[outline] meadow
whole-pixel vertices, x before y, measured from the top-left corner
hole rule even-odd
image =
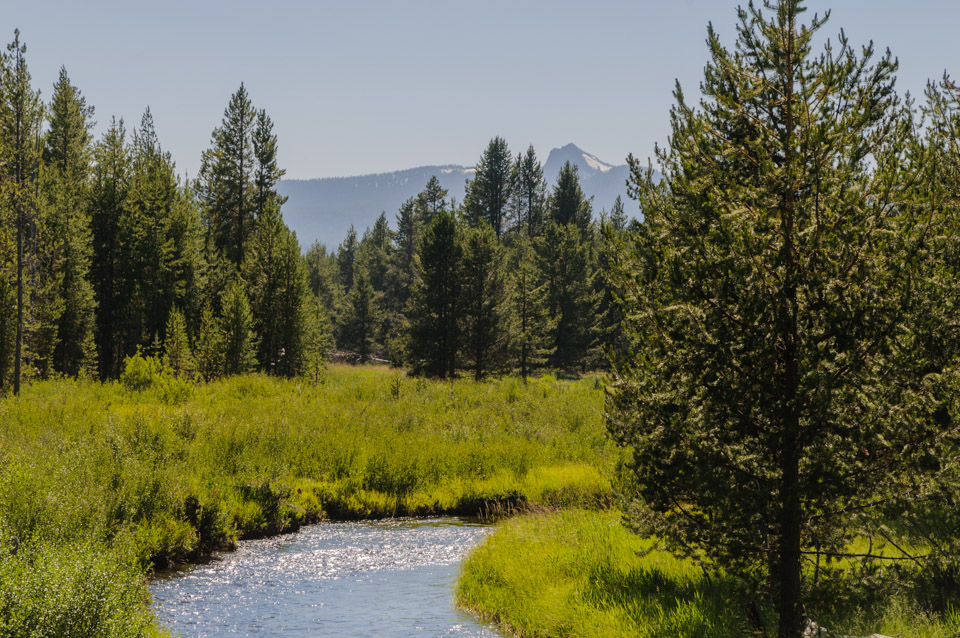
[[[663,550],[655,539],[636,536],[622,525],[619,512],[573,510],[534,513],[508,519],[464,560],[456,596],[459,605],[500,626],[509,636],[532,637],[736,638],[775,635],[776,615],[768,606],[756,607],[765,632],[748,620],[747,600],[741,584],[716,572],[708,578],[694,560],[678,558]],[[887,592],[869,605],[839,596],[809,606],[807,610],[831,635],[864,636],[875,634],[916,638],[948,638],[960,635],[960,613],[951,608],[942,616],[925,612],[908,594]],[[852,565],[834,564],[838,575]]]
[[[282,533],[316,520],[443,514],[475,515],[535,507],[606,507],[612,499],[611,476],[620,454],[605,437],[601,414],[603,395],[597,378],[568,381],[546,376],[526,383],[518,379],[443,382],[412,378],[386,368],[332,365],[319,383],[249,375],[203,385],[182,381],[154,370],[144,360],[119,382],[99,383],[67,380],[33,383],[17,398],[0,398],[0,635],[145,636],[154,634],[144,574],[231,548],[238,539]]]

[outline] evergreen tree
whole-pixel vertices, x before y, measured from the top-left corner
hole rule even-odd
[[[628,221],[624,205],[620,196],[618,195],[615,200],[610,212],[609,221],[612,230],[619,232],[626,230]]]
[[[278,210],[267,210],[258,222],[255,237],[248,250],[248,258],[244,271],[249,281],[249,295],[255,331],[259,337],[258,358],[261,368],[271,374],[293,376],[300,370],[304,331],[302,306],[306,301],[308,293],[306,274],[295,234],[286,226]]]
[[[347,349],[356,353],[361,363],[367,362],[373,353],[378,320],[377,295],[370,283],[365,268],[358,268],[355,275],[354,287],[347,296],[345,313],[341,333],[342,345]]]
[[[356,257],[358,247],[357,234],[352,224],[344,240],[339,246],[337,254],[337,262],[341,286],[348,291],[353,288]]]
[[[561,369],[584,369],[588,355],[595,342],[597,299],[594,280],[595,275],[589,245],[583,241],[580,231],[574,223],[560,225],[551,221],[546,224],[544,235],[536,243],[538,265],[544,284],[549,311],[554,320],[550,337],[550,364]]]
[[[390,254],[393,233],[389,228],[385,213],[381,213],[371,230],[365,233],[357,250],[357,260],[366,271],[370,285],[379,293],[385,292],[388,284],[388,274],[391,258]]]
[[[93,246],[91,272],[93,286],[98,305],[96,332],[97,355],[101,379],[119,376],[125,352],[120,337],[122,307],[124,303],[123,272],[127,265],[127,255],[121,234],[124,212],[130,187],[131,162],[123,120],[112,119],[110,127],[94,150],[94,164],[90,208]]]
[[[398,338],[402,329],[402,306],[399,299],[404,295],[397,288],[398,283],[394,277],[393,233],[390,229],[386,219],[386,215],[382,213],[372,228],[365,233],[357,252],[358,267],[364,271],[367,281],[372,289],[375,306],[374,342],[378,354],[385,354],[386,344],[389,340]]]
[[[218,318],[209,304],[202,309],[199,332],[193,354],[197,370],[204,380],[211,381],[223,375],[225,368],[225,337],[221,322]]]
[[[525,154],[519,154],[514,165],[513,184],[511,205],[513,220],[516,230],[527,237],[533,238],[539,235],[542,230],[546,198],[546,186],[541,165],[531,144]]]
[[[506,229],[508,207],[512,190],[512,167],[511,156],[506,142],[503,138],[495,137],[490,142],[477,165],[474,179],[468,182],[464,202],[464,210],[465,218],[470,226],[477,226],[482,223],[490,224],[499,240]]]
[[[262,369],[272,374],[294,376],[301,368],[305,333],[303,304],[307,302],[308,288],[305,269],[296,237],[283,221],[281,207],[286,200],[276,190],[276,184],[285,172],[276,165],[277,140],[272,129],[273,123],[263,110],[257,116],[253,140],[255,167],[255,196],[256,226],[254,239],[249,245],[244,270],[249,286],[249,295],[256,333],[259,337],[258,359]]]
[[[559,225],[574,224],[578,229],[582,236],[586,237],[591,223],[591,201],[585,197],[580,186],[578,167],[567,161],[559,172],[550,200],[550,218]]]
[[[30,304],[35,313],[42,316],[45,300],[48,308],[51,302],[43,298],[46,292],[34,286],[36,294],[31,295],[28,289],[30,272],[25,272],[26,263],[33,255],[31,249],[37,209],[36,195],[40,164],[39,133],[44,110],[38,94],[30,87],[31,78],[25,59],[26,45],[21,43],[19,30],[14,30],[14,40],[7,48],[10,54],[6,62],[0,98],[0,118],[3,134],[5,202],[15,236],[15,254],[8,259],[15,264],[16,298],[14,328],[12,389],[14,394],[19,394],[25,350],[24,345],[27,328],[33,327],[26,308]],[[34,331],[39,333],[49,326],[41,321]]]
[[[397,231],[394,238],[396,247],[395,252],[397,256],[397,268],[412,280],[414,257],[416,253],[420,237],[420,231],[422,227],[418,219],[416,201],[412,197],[402,204],[397,217]]]
[[[253,154],[256,163],[254,171],[254,211],[257,219],[276,210],[280,210],[288,198],[279,195],[276,189],[277,184],[285,174],[285,170],[279,168],[277,161],[277,138],[273,131],[273,122],[263,109],[257,113],[252,139]]]
[[[613,253],[617,242],[621,240],[625,232],[625,217],[622,213],[623,207],[618,196],[610,220],[602,219],[601,232],[596,239],[596,268],[598,275],[595,279],[596,293],[599,300],[597,311],[597,338],[603,347],[594,366],[603,367],[609,362],[611,352],[626,351],[628,344],[622,323],[623,319],[622,309],[616,301],[616,291],[610,276],[614,259]]]
[[[689,106],[678,86],[669,148],[657,151],[665,182],[656,184],[647,170],[631,157],[631,190],[638,196],[644,219],[636,236],[622,244],[615,272],[633,354],[618,358],[607,424],[618,441],[632,450],[631,469],[639,498],[632,517],[642,531],[655,530],[676,553],[706,557],[743,576],[765,567],[778,613],[780,638],[799,638],[803,631],[805,587],[801,567],[805,552],[834,557],[848,551],[850,539],[872,535],[896,508],[897,521],[922,505],[923,485],[934,485],[941,459],[952,458],[956,433],[952,369],[940,366],[923,344],[927,324],[944,324],[944,299],[954,298],[956,284],[934,267],[944,248],[956,242],[956,226],[939,207],[918,206],[910,187],[924,158],[910,146],[913,118],[894,90],[896,64],[889,54],[872,63],[872,46],[859,55],[841,33],[839,46],[813,56],[811,44],[824,20],[800,26],[801,2],[781,0],[765,11],[752,5],[741,11],[736,51],[725,50],[712,28],[700,106]]]
[[[123,259],[119,266],[120,297],[117,309],[121,325],[119,336],[123,353],[130,356],[140,346],[147,344],[156,350],[161,345],[154,340],[164,335],[165,321],[174,305],[188,309],[194,317],[198,312],[200,283],[195,280],[200,274],[200,221],[189,191],[180,186],[170,154],[161,149],[149,108],[134,135],[131,152],[130,179],[125,201],[122,206],[119,227],[119,249]]]
[[[183,313],[175,306],[171,311],[166,324],[164,343],[164,353],[165,361],[174,372],[179,375],[189,376],[193,373],[195,368],[190,346],[186,323]]]
[[[548,337],[556,327],[548,312],[546,291],[531,240],[522,236],[514,245],[510,257],[509,281],[510,301],[516,325],[516,348],[517,360],[521,376],[526,379],[533,368],[543,364],[552,352],[548,347]]]
[[[415,257],[419,243],[422,227],[419,223],[415,200],[411,198],[402,205],[397,216],[397,231],[394,236],[394,243],[391,255],[391,266],[388,274],[389,284],[385,294],[384,304],[388,312],[398,316],[404,312],[415,277]]]
[[[335,319],[344,294],[339,283],[339,272],[335,255],[327,252],[326,247],[315,241],[307,252],[305,257],[308,285],[313,295],[317,296],[326,313],[329,320]]]
[[[4,395],[12,384],[17,325],[16,264],[16,217],[5,182],[0,182],[0,395]],[[7,133],[10,120],[10,111],[8,107],[6,88],[10,85],[11,75],[8,56],[0,49],[0,175],[9,175],[12,168],[12,144]]]
[[[253,371],[256,366],[256,353],[257,347],[253,324],[253,316],[249,305],[245,284],[242,278],[236,276],[223,292],[221,303],[223,311],[222,325],[223,335],[223,373],[229,375],[241,374]]]
[[[442,188],[439,181],[435,175],[430,178],[424,190],[417,195],[416,201],[419,220],[421,227],[425,227],[431,223],[434,216],[441,211],[447,210],[447,200],[448,190]]]
[[[410,322],[408,352],[415,373],[423,373],[438,377],[452,377],[456,374],[459,339],[459,321],[460,279],[462,255],[462,243],[454,214],[442,210],[434,218],[430,226],[425,229],[416,259],[417,267],[417,279],[412,291],[407,314]]]
[[[303,365],[302,374],[315,383],[319,382],[326,368],[327,355],[333,344],[330,321],[323,302],[318,296],[310,294],[303,307],[304,318],[303,323],[305,330],[303,349]]]
[[[462,305],[460,315],[465,349],[476,380],[481,380],[485,374],[500,367],[504,362],[509,344],[510,333],[507,310],[507,292],[503,267],[503,252],[492,229],[487,224],[466,231],[464,243],[461,282]]]
[[[197,188],[197,193],[202,203],[204,219],[213,235],[216,247],[239,269],[243,262],[247,240],[253,231],[254,217],[256,210],[256,193],[252,178],[255,167],[253,141],[254,126],[257,115],[245,87],[242,83],[240,87],[233,95],[225,111],[221,125],[213,131],[211,142],[212,147],[203,153]]]
[[[92,250],[89,203],[89,180],[92,155],[91,134],[93,107],[87,107],[81,92],[71,85],[65,69],[61,68],[59,79],[55,85],[50,108],[50,129],[44,140],[42,182],[44,227],[50,232],[43,248],[50,262],[56,262],[58,294],[63,306],[56,327],[56,343],[53,355],[53,367],[59,372],[71,375],[93,372],[96,364],[95,329],[95,315],[96,303],[90,277]]]

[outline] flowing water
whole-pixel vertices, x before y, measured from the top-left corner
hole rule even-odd
[[[297,533],[271,539],[242,542],[236,552],[221,555],[213,561],[156,578],[150,585],[160,623],[185,638],[221,636],[348,637],[494,637],[500,635],[453,605],[453,588],[459,564],[466,552],[491,529],[455,518],[424,520],[399,520],[353,523],[323,523],[306,527]]]

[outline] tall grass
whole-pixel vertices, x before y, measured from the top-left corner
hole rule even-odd
[[[582,637],[735,638],[761,635],[748,620],[745,598],[732,582],[716,574],[709,582],[693,561],[680,560],[656,548],[653,539],[639,537],[624,529],[616,513],[573,510],[551,514],[536,514],[507,520],[468,556],[463,565],[457,591],[457,603],[495,622],[512,634],[525,637]],[[818,619],[835,635],[867,635],[875,633],[916,638],[946,638],[960,635],[960,614],[950,612],[942,617],[925,612],[904,596],[891,596],[867,610],[851,603],[835,606],[829,618]],[[776,627],[776,616],[770,609],[759,610],[769,631]]]
[[[79,604],[89,592],[80,584],[74,589],[39,589],[31,579],[58,564],[57,582],[98,582],[96,573],[116,583],[97,609],[145,610],[138,587],[144,571],[198,558],[244,538],[282,532],[319,518],[353,518],[444,513],[477,514],[495,502],[522,509],[529,504],[603,506],[611,494],[609,478],[619,454],[606,439],[601,419],[602,395],[593,379],[570,382],[546,377],[526,384],[517,379],[443,382],[407,378],[387,369],[333,366],[320,385],[250,375],[201,386],[177,382],[131,384],[60,381],[31,384],[19,398],[0,398],[0,635],[17,634],[2,623],[43,623],[20,609],[61,609],[60,600]],[[139,624],[129,619],[117,622],[132,628],[125,634],[99,628],[89,635],[139,635]],[[61,635],[59,620],[49,620],[51,630],[35,635]],[[111,611],[103,611],[107,618],[122,618]]]

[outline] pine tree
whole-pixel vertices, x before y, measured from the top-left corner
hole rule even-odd
[[[27,329],[31,327],[27,309],[28,303],[35,314],[41,313],[46,300],[48,308],[53,302],[41,298],[46,291],[41,289],[33,298],[28,290],[30,273],[25,271],[26,262],[32,258],[30,247],[37,209],[36,195],[40,164],[39,137],[44,108],[38,94],[30,86],[31,78],[25,58],[26,45],[21,43],[19,30],[14,30],[14,42],[8,45],[9,59],[5,67],[0,105],[3,130],[5,193],[15,232],[16,310],[13,351],[13,394],[19,394],[25,350],[24,345]],[[35,328],[36,333],[42,331],[50,325],[41,323]]]
[[[377,219],[372,229],[365,233],[357,250],[357,260],[366,271],[370,284],[377,293],[382,293],[386,290],[388,283],[388,273],[390,266],[391,257],[390,253],[393,233],[389,228],[385,213],[381,213]]]
[[[477,226],[482,223],[490,224],[499,240],[506,230],[508,207],[512,190],[512,168],[511,155],[506,142],[503,138],[495,137],[490,142],[477,165],[474,179],[467,183],[467,190],[464,201],[464,210],[465,218],[470,226]]]
[[[513,185],[511,205],[513,223],[517,231],[529,238],[537,237],[542,231],[546,199],[546,186],[541,165],[531,144],[525,154],[519,154],[514,165]]]
[[[590,200],[585,197],[579,183],[579,174],[578,167],[567,161],[559,172],[556,183],[550,198],[550,218],[559,225],[574,224],[583,236],[587,236],[591,221],[592,209]]]
[[[557,368],[571,370],[584,368],[587,357],[596,340],[596,313],[598,301],[594,283],[595,274],[589,244],[584,242],[579,229],[574,223],[559,225],[552,220],[547,223],[543,236],[535,242],[538,265],[544,284],[548,308],[553,319],[550,337],[550,364]]]
[[[296,236],[284,223],[279,210],[268,210],[258,222],[255,237],[249,247],[244,272],[249,282],[249,296],[254,328],[259,338],[258,357],[261,368],[271,374],[293,377],[300,369],[304,331],[302,307],[308,295],[308,286],[304,266]]]
[[[410,322],[408,352],[414,373],[422,373],[438,377],[452,377],[456,375],[459,340],[460,280],[462,253],[462,243],[454,214],[442,210],[434,218],[430,226],[425,229],[416,259],[417,267],[417,280],[412,290],[407,313]]]
[[[165,327],[164,348],[165,363],[178,375],[189,376],[194,372],[195,366],[189,343],[187,328],[183,313],[175,305],[170,313]]]
[[[329,320],[335,319],[344,294],[339,284],[339,272],[334,254],[328,253],[326,247],[315,241],[307,252],[305,257],[308,285],[313,295],[317,296],[325,311]]]
[[[599,300],[597,311],[598,319],[596,328],[598,341],[603,347],[594,366],[599,368],[608,365],[611,352],[626,351],[628,344],[622,323],[623,319],[622,309],[616,301],[616,292],[611,276],[616,243],[624,238],[626,223],[622,203],[618,197],[613,208],[611,218],[602,220],[601,231],[595,239],[596,267],[598,275],[595,279],[596,293]]]
[[[196,278],[199,268],[199,231],[195,210],[180,185],[170,154],[161,148],[151,113],[147,108],[133,137],[129,187],[119,223],[119,249],[123,256],[119,278],[121,294],[118,307],[122,328],[120,335],[124,354],[131,355],[138,346],[148,345],[156,350],[161,345],[154,340],[163,336],[166,318],[174,305],[185,308],[191,300],[196,304]]]
[[[544,363],[552,352],[549,348],[548,337],[556,327],[548,312],[546,291],[531,240],[522,236],[514,245],[510,257],[509,280],[510,302],[514,318],[516,331],[515,346],[518,365],[522,378],[526,379],[534,368]]]
[[[209,304],[202,309],[199,332],[193,354],[198,373],[208,382],[218,378],[224,374],[225,366],[225,336],[220,321]]]
[[[44,249],[50,258],[56,255],[57,280],[62,308],[57,324],[53,366],[56,371],[74,376],[93,372],[96,364],[95,329],[96,303],[90,277],[92,253],[89,201],[89,179],[92,156],[91,133],[93,108],[88,106],[77,88],[71,85],[66,70],[61,68],[59,79],[55,85],[50,108],[50,129],[44,140],[42,181],[43,213],[49,233]]]
[[[398,316],[402,314],[408,301],[410,292],[415,276],[415,257],[420,240],[422,225],[419,223],[415,199],[409,198],[401,207],[397,216],[397,231],[394,236],[394,241],[389,278],[390,283],[385,296],[385,307],[392,313]]]
[[[253,323],[253,317],[248,300],[245,283],[241,277],[235,277],[223,292],[221,303],[223,314],[222,322],[223,338],[223,374],[236,375],[253,371],[257,365],[256,354],[257,346]]]
[[[811,45],[824,20],[798,25],[804,6],[792,0],[741,10],[736,51],[727,51],[711,27],[700,106],[689,105],[678,86],[669,148],[656,151],[665,181],[656,184],[645,167],[631,157],[631,191],[637,196],[645,219],[632,239],[622,242],[614,269],[633,354],[617,359],[608,423],[613,436],[632,451],[631,468],[638,497],[633,519],[642,531],[655,530],[676,553],[707,558],[743,576],[766,567],[779,619],[779,638],[800,638],[804,616],[803,557],[808,552],[834,557],[847,551],[850,538],[866,536],[921,506],[922,485],[933,484],[942,459],[952,458],[956,435],[952,369],[938,366],[919,336],[946,317],[943,299],[955,298],[956,284],[938,273],[943,249],[957,241],[956,226],[938,206],[918,206],[911,188],[925,159],[910,142],[915,120],[894,90],[896,64],[889,54],[872,63],[872,46],[859,55],[841,33],[838,46],[814,56]]]
[[[267,214],[280,210],[287,198],[279,194],[276,189],[277,184],[285,174],[285,170],[279,168],[277,161],[277,138],[273,131],[273,122],[263,109],[257,113],[255,125],[252,136],[252,145],[255,164],[253,181],[254,185],[254,211],[257,219]]]
[[[297,374],[301,369],[305,334],[303,304],[307,302],[308,290],[306,272],[296,237],[283,221],[281,208],[286,199],[277,192],[276,185],[285,172],[277,164],[277,139],[273,132],[273,123],[263,110],[257,116],[253,139],[254,158],[256,163],[254,171],[256,226],[253,239],[249,244],[244,270],[249,286],[249,295],[255,330],[259,338],[258,357],[261,368],[271,374],[290,376]]]
[[[442,188],[439,181],[435,175],[430,178],[424,190],[417,195],[416,201],[419,220],[421,227],[425,227],[431,223],[434,216],[441,211],[447,210],[447,200],[448,190]]]
[[[90,210],[93,246],[91,272],[93,286],[98,305],[96,333],[97,353],[101,379],[119,376],[125,351],[120,338],[122,307],[124,303],[122,275],[127,264],[127,252],[124,248],[121,229],[130,186],[131,161],[123,121],[112,119],[110,126],[94,150],[94,163]]]
[[[492,229],[485,224],[465,232],[460,293],[462,300],[460,313],[464,347],[476,381],[481,380],[485,374],[502,366],[505,360],[510,338],[507,309],[508,298],[503,269],[503,251]]]
[[[626,230],[628,221],[623,202],[620,196],[618,195],[615,200],[610,212],[609,221],[612,230],[619,232]]]
[[[239,269],[244,261],[246,244],[253,231],[256,200],[253,172],[255,168],[253,141],[254,126],[257,114],[242,83],[240,87],[233,95],[225,111],[221,125],[213,131],[210,149],[204,151],[198,179],[197,192],[203,205],[204,218],[213,235],[217,249]]]
[[[319,382],[326,368],[327,355],[333,345],[331,325],[327,311],[321,299],[315,295],[310,294],[303,307],[304,318],[303,323],[305,330],[303,350],[303,365],[302,374],[315,383]]]
[[[371,285],[365,268],[357,268],[354,280],[354,287],[347,296],[345,312],[341,329],[341,342],[345,348],[357,354],[361,364],[367,362],[373,354],[378,321],[377,294]]]
[[[337,263],[339,271],[340,283],[343,289],[348,291],[353,288],[356,256],[358,246],[357,235],[353,225],[351,225],[344,240],[338,248],[337,257]]]

